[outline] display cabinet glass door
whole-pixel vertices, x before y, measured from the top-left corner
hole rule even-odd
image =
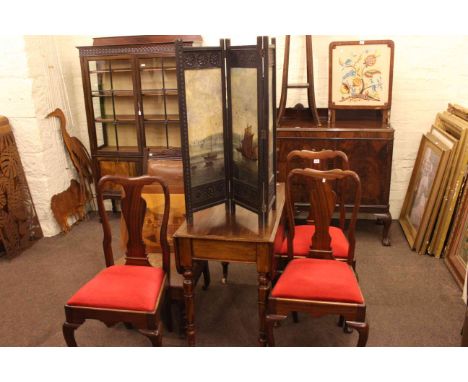
[[[129,59],[103,59],[101,60],[93,60],[88,62],[94,119],[96,130],[96,144],[98,152],[139,152],[139,139],[135,109],[134,87],[132,71],[132,61]]]
[[[181,144],[180,139],[180,133],[177,84],[175,58],[171,57],[160,57],[156,58],[142,58],[138,59],[138,63],[140,79],[142,107],[141,109],[145,142],[145,146],[157,151],[158,149],[163,150],[169,148],[180,148]]]

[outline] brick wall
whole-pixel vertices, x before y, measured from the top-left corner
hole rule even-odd
[[[67,188],[74,172],[63,145],[56,120],[44,120],[45,115],[55,107],[61,107],[66,113],[69,123],[69,131],[89,147],[80,68],[77,46],[93,44],[90,36],[11,36],[0,38],[0,52],[5,59],[0,60],[0,114],[7,116],[12,125],[41,224],[46,237],[60,232],[50,212],[50,197]],[[468,83],[468,37],[400,36],[313,36],[313,42],[317,107],[326,107],[328,94],[328,46],[331,41],[374,39],[392,39],[395,43],[395,57],[393,99],[391,122],[396,131],[390,200],[392,216],[397,219],[402,205],[422,134],[428,130],[437,112],[445,109],[449,101],[468,106],[468,93],[465,88]],[[304,38],[294,35],[291,41],[290,74],[291,82],[305,82],[305,53]],[[282,68],[284,36],[277,36],[277,94],[279,102]],[[287,106],[294,106],[297,102],[306,103],[305,93],[298,90],[289,93]],[[231,35],[231,44],[255,44],[255,36]],[[204,45],[218,45],[221,35],[203,35]]]
[[[458,103],[468,108],[468,90],[468,37],[446,36],[442,37],[426,36],[313,36],[314,62],[314,73],[317,107],[328,107],[328,48],[331,41],[363,40],[368,39],[392,39],[395,43],[394,72],[391,123],[395,133],[390,200],[390,209],[394,218],[398,218],[408,185],[422,134],[428,131],[435,118],[436,113],[446,109],[449,102]],[[293,36],[291,40],[290,59],[290,82],[306,82],[305,37]],[[284,49],[284,37],[277,37],[277,56],[278,60],[277,71],[277,92],[279,101]],[[293,90],[288,96],[288,108],[300,102],[306,105],[305,91]]]

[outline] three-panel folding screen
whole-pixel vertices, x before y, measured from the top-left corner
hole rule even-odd
[[[187,47],[177,43],[177,70],[182,138],[182,149],[187,219],[189,224],[193,224],[193,212],[226,202],[227,211],[234,213],[237,204],[258,214],[260,223],[265,222],[269,211],[275,205],[276,189],[276,160],[275,131],[276,118],[275,75],[275,41],[269,44],[269,37],[257,37],[257,45],[237,46],[230,46],[230,40],[220,40],[220,47]]]

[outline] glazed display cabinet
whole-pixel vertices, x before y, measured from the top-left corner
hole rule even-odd
[[[171,149],[180,149],[181,141],[175,54],[175,41],[181,39],[187,47],[201,42],[201,36],[161,36],[114,37],[93,39],[93,46],[78,47],[80,58],[91,152],[96,181],[105,175],[118,175],[137,176],[142,174],[143,149],[147,147],[156,155]],[[116,199],[120,197],[120,190],[108,188],[104,197]]]

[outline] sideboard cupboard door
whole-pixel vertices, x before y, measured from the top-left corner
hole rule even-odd
[[[362,187],[362,195],[360,213],[373,213],[384,224],[383,237],[382,241],[384,245],[390,245],[389,230],[392,218],[389,209],[389,200],[393,149],[394,129],[388,126],[376,127],[365,121],[353,121],[353,123],[347,122],[346,127],[300,127],[281,126],[277,129],[278,165],[278,182],[284,182],[287,174],[286,159],[289,152],[293,150],[310,150],[319,151],[327,149],[332,150],[340,150],[346,153],[349,159],[351,169],[360,176]],[[305,185],[299,184],[293,184],[293,192],[297,206],[297,212],[308,211],[308,203]],[[351,205],[352,200],[345,201]]]

